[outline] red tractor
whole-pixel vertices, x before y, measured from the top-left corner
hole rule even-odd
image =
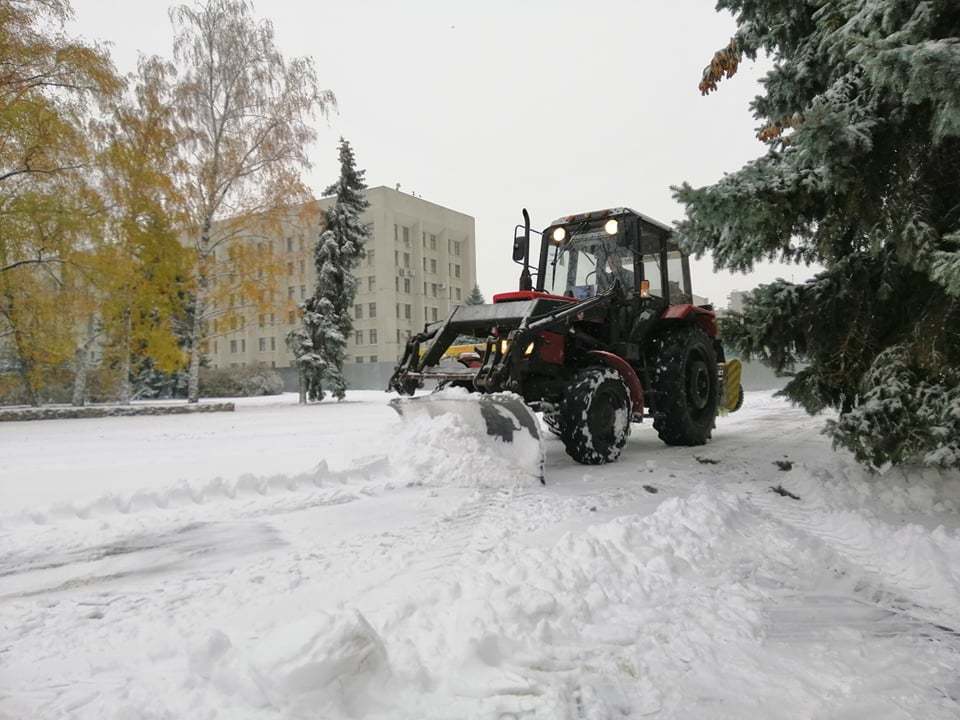
[[[388,387],[408,396],[428,381],[465,388],[479,405],[489,434],[510,442],[517,431],[540,437],[532,410],[541,411],[547,424],[562,440],[569,455],[579,463],[598,464],[616,461],[628,437],[631,423],[651,418],[660,438],[669,445],[703,445],[711,436],[719,410],[738,410],[742,402],[739,361],[726,362],[712,306],[694,303],[688,259],[673,240],[671,228],[629,208],[617,208],[559,218],[540,233],[531,231],[528,212],[515,232],[513,259],[522,266],[518,291],[495,294],[492,304],[456,306],[444,321],[427,325],[422,332],[412,337]],[[431,405],[431,396],[393,403],[400,414]],[[450,360],[448,349],[466,337],[474,340],[475,350]],[[530,260],[530,233],[542,236],[536,265]],[[432,402],[430,414],[452,410],[450,402]]]

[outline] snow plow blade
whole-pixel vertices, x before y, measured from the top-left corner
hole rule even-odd
[[[457,414],[469,428],[475,431],[478,437],[487,438],[495,454],[508,460],[524,473],[534,477],[544,484],[544,452],[540,427],[537,418],[520,396],[509,393],[484,394],[474,393],[453,394],[442,391],[434,394],[413,398],[395,398],[388,403],[403,418],[428,417],[433,418],[452,413]]]

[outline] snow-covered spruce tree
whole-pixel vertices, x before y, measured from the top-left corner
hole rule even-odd
[[[485,300],[478,284],[475,284],[469,295],[466,298],[464,302],[468,305],[477,305],[484,304]]]
[[[356,280],[353,271],[358,261],[364,257],[364,248],[369,235],[369,228],[361,222],[361,216],[369,204],[365,196],[364,171],[357,169],[352,146],[342,137],[339,144],[340,179],[324,191],[326,196],[336,195],[337,201],[323,216],[324,227],[315,250],[314,260],[317,272],[317,286],[312,296],[302,304],[302,327],[288,333],[287,343],[297,359],[303,387],[309,400],[321,401],[327,388],[338,400],[344,399],[346,387],[342,372],[346,345],[352,333],[352,311],[356,293]]]
[[[920,461],[943,467],[960,467],[960,151],[960,5],[954,0],[812,0],[804,3],[767,0],[719,0],[716,9],[734,12],[739,31],[705,70],[700,89],[706,95],[736,72],[740,60],[765,53],[775,61],[751,107],[761,126],[757,137],[769,146],[766,154],[708,187],[675,187],[676,197],[686,205],[686,218],[678,225],[681,238],[695,253],[711,252],[718,267],[745,271],[762,258],[821,263],[827,269],[803,285],[779,281],[756,289],[747,299],[744,313],[723,323],[726,341],[788,373],[804,362],[783,393],[812,413],[835,407],[840,416],[826,428],[836,442],[870,465]]]

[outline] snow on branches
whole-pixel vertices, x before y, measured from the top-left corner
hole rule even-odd
[[[347,342],[353,329],[351,312],[356,294],[357,284],[353,271],[358,261],[364,257],[364,247],[369,235],[369,229],[360,219],[368,205],[365,194],[364,170],[357,170],[352,148],[347,140],[341,138],[339,148],[341,172],[338,182],[327,188],[326,195],[336,194],[336,203],[324,213],[324,227],[316,247],[314,259],[317,272],[317,286],[312,296],[302,304],[302,326],[288,333],[287,343],[297,360],[303,389],[307,398],[317,401],[324,399],[326,387],[339,401],[345,397],[346,384],[342,374]]]

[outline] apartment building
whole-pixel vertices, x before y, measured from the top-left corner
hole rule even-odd
[[[371,230],[365,258],[355,270],[358,289],[353,309],[354,333],[347,346],[347,365],[382,364],[392,366],[401,357],[406,340],[426,322],[442,319],[467,296],[476,282],[475,220],[470,216],[394,189],[380,186],[367,189],[369,205],[364,217]],[[316,213],[311,220],[288,224],[272,241],[272,250],[284,269],[277,283],[277,302],[271,313],[250,309],[233,330],[208,342],[208,359],[213,368],[260,364],[281,369],[294,367],[294,358],[285,345],[285,336],[299,321],[296,305],[311,294],[317,283],[312,254],[320,232],[320,218]],[[336,198],[319,199],[320,209],[331,207]]]

